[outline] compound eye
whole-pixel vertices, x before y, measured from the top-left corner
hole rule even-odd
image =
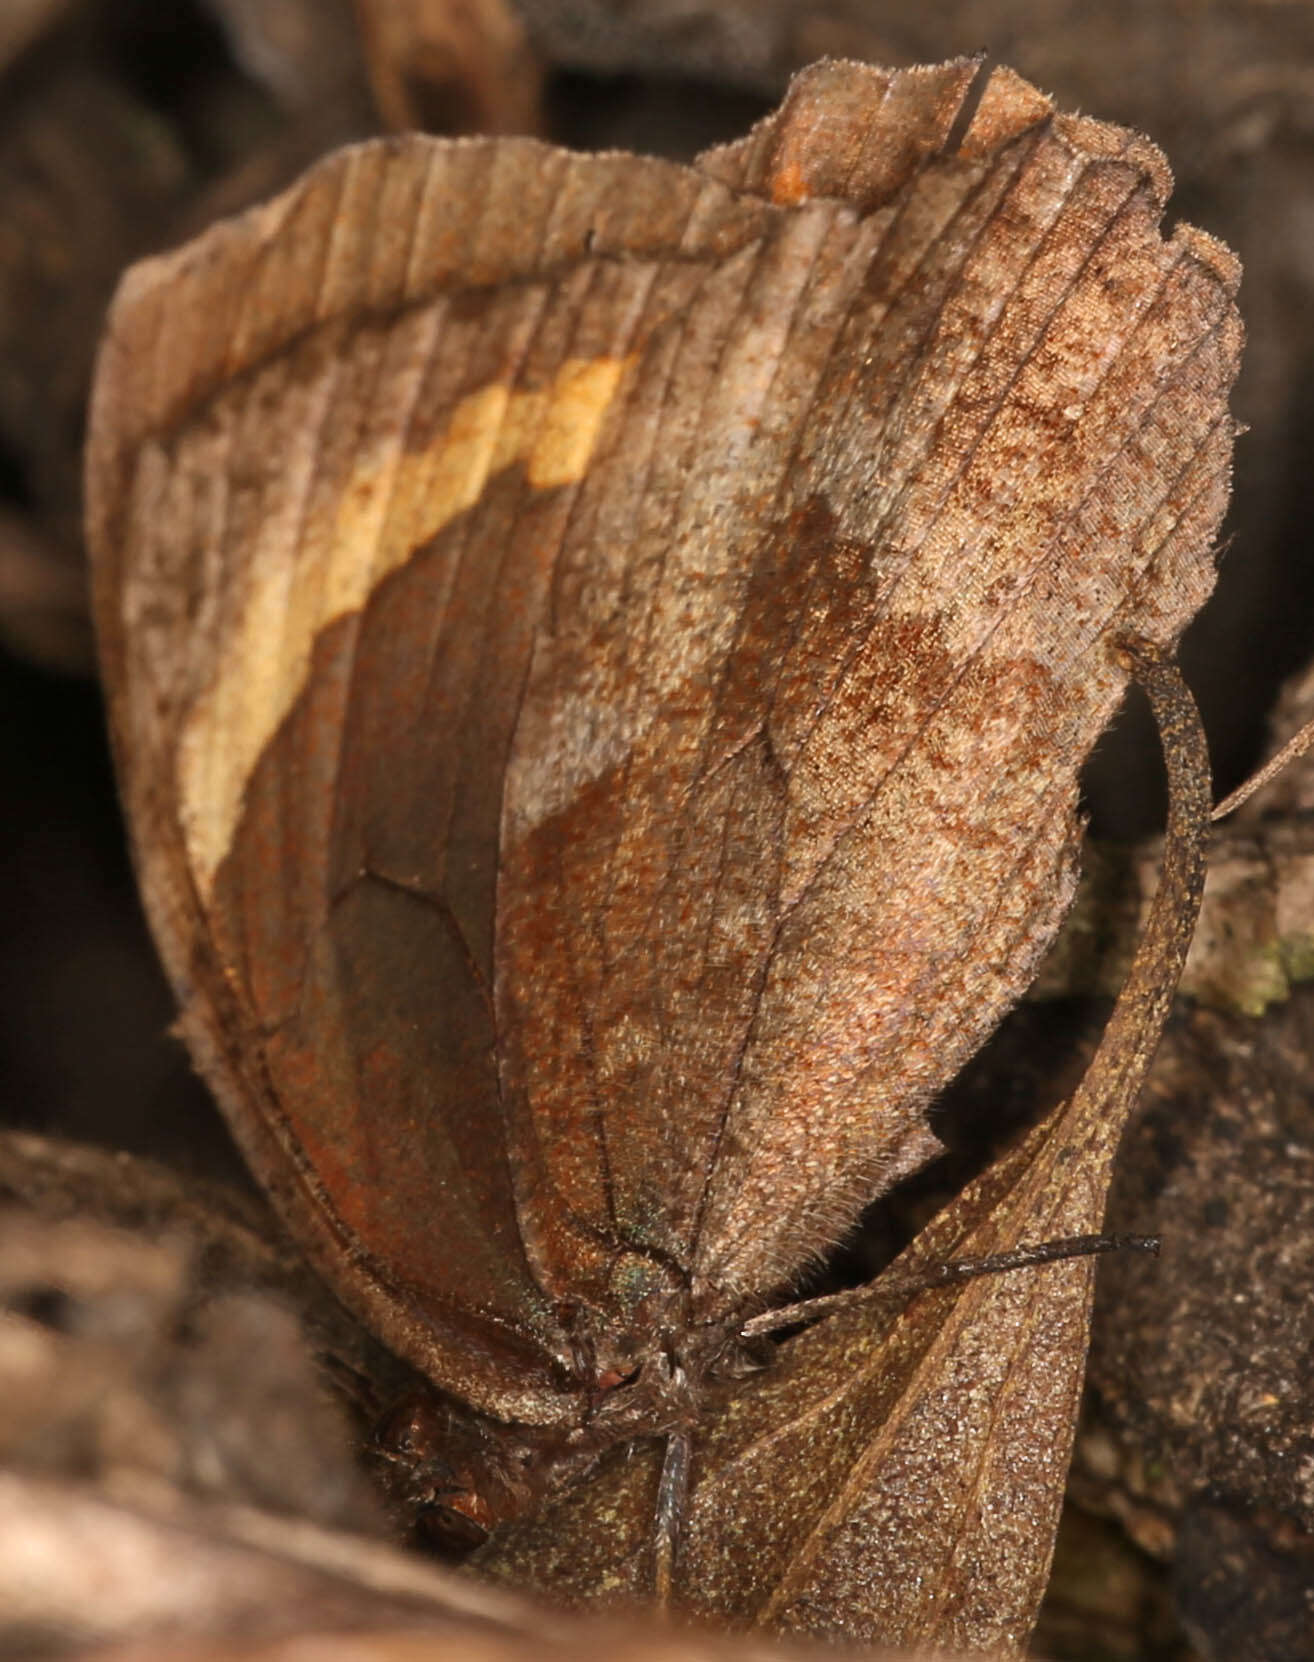
[[[601,1393],[608,1393],[637,1379],[639,1371],[638,1367],[625,1371],[614,1367],[602,1370],[597,1376],[596,1389]]]
[[[448,1560],[458,1561],[482,1546],[488,1538],[494,1520],[485,1523],[473,1514],[477,1511],[486,1510],[478,1496],[472,1493],[468,1495],[448,1495],[442,1501],[423,1507],[416,1521],[416,1528],[426,1547]],[[471,1510],[464,1510],[463,1502],[473,1502]]]

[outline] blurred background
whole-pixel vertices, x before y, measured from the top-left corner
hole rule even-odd
[[[1165,149],[1179,181],[1171,209],[1231,243],[1245,264],[1242,304],[1250,340],[1234,410],[1250,429],[1240,442],[1218,592],[1188,637],[1183,660],[1205,711],[1220,792],[1238,781],[1267,746],[1266,721],[1279,689],[1314,653],[1314,465],[1314,7],[1301,0],[668,0],[0,0],[0,920],[0,1118],[7,1124],[151,1154],[183,1169],[245,1181],[222,1127],[167,1029],[172,1008],[138,911],[105,745],[86,607],[80,531],[80,451],[92,358],[106,303],[124,266],[281,187],[325,149],[390,128],[423,127],[438,133],[529,132],[577,147],[650,150],[681,159],[740,133],[776,101],[791,71],[823,53],[899,65],[982,51],[1020,70],[1063,105],[1147,131]],[[1198,1657],[1170,1577],[1171,1541],[1158,1558],[1088,1513],[1073,1518],[1042,1644],[1050,1656]],[[1158,826],[1161,788],[1153,735],[1131,718],[1103,744],[1088,773],[1096,832],[1126,842]]]

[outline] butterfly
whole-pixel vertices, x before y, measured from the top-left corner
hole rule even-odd
[[[180,1029],[256,1174],[337,1294],[476,1428],[446,1461],[433,1500],[481,1529],[534,1506],[550,1484],[614,1444],[695,1424],[706,1382],[745,1367],[744,1322],[783,1301],[870,1201],[937,1152],[927,1106],[1029,983],[1073,893],[1079,766],[1124,692],[1112,630],[1169,645],[1210,591],[1234,426],[1225,405],[1239,350],[1234,261],[1200,231],[1158,228],[1169,175],[1147,140],[1054,109],[1013,74],[963,61],[905,72],[825,62],[798,75],[774,115],[689,167],[622,154],[577,155],[529,140],[380,140],[331,155],[283,195],[128,273],[111,310],[95,383],[86,472],[95,613],[119,775],[146,906],[181,1007]]]

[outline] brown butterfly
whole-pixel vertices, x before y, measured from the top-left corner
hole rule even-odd
[[[1199,231],[1158,229],[1169,180],[1159,152],[1130,133],[1065,115],[1013,75],[960,62],[914,71],[817,64],[747,138],[683,166],[511,140],[376,142],[333,155],[283,196],[128,274],[112,309],[95,385],[87,477],[96,612],[118,764],[148,910],[182,1007],[182,1031],[255,1170],[342,1299],[475,1419],[436,1497],[482,1525],[531,1505],[551,1474],[616,1441],[690,1424],[706,1378],[741,1366],[744,1320],[783,1299],[871,1199],[936,1152],[926,1107],[1029,982],[1072,894],[1078,769],[1126,685],[1105,644],[1115,629],[1170,644],[1210,590],[1233,428],[1225,403],[1239,348],[1234,262]]]

